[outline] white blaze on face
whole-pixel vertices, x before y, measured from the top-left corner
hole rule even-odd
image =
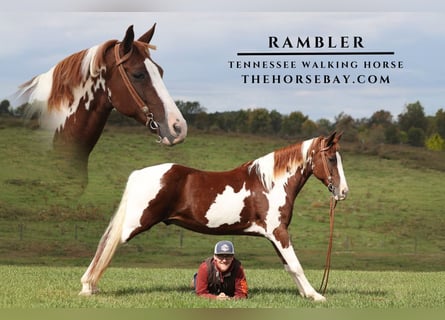
[[[340,200],[345,198],[349,190],[343,168],[341,156],[340,156],[339,152],[336,152],[337,163],[337,167],[340,179],[339,188],[339,194],[340,195],[336,196],[336,200]]]
[[[250,191],[246,190],[244,184],[242,188],[239,192],[235,192],[231,186],[226,186],[225,190],[220,194],[218,194],[213,203],[210,207],[206,214],[206,217],[208,221],[207,226],[210,228],[216,228],[221,226],[225,224],[231,225],[241,221],[241,212],[245,205],[243,200],[250,195]]]
[[[148,57],[145,61],[145,65],[148,73],[149,73],[153,86],[159,97],[165,107],[166,113],[166,117],[168,121],[169,129],[176,121],[185,121],[182,115],[179,111],[173,99],[170,95],[164,83],[158,68]]]

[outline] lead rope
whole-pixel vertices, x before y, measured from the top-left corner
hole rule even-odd
[[[333,237],[334,223],[334,219],[335,209],[337,202],[333,196],[331,196],[330,203],[330,233],[328,246],[325,265],[325,268],[321,284],[319,291],[324,295],[325,295],[327,287],[329,276],[331,259],[332,243]]]

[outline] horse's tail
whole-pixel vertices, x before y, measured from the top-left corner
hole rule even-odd
[[[122,233],[124,221],[126,216],[127,202],[127,188],[126,188],[117,211],[110,222],[98,245],[96,253],[87,270],[81,278],[81,283],[84,285],[80,294],[87,295],[95,293],[97,290],[96,285],[105,270],[109,264],[117,248],[122,242]]]

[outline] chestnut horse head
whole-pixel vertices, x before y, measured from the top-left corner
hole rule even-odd
[[[335,132],[328,137],[319,137],[320,143],[317,144],[317,148],[312,149],[313,174],[328,187],[328,190],[332,193],[335,200],[343,200],[347,197],[348,189],[346,179],[344,175],[341,156],[338,150],[338,143],[343,133],[337,134]]]
[[[150,131],[159,136],[159,142],[166,145],[173,145],[183,141],[187,133],[186,122],[166,88],[162,80],[163,70],[151,59],[150,50],[156,47],[150,44],[155,29],[155,25],[137,40],[134,39],[133,26],[128,27],[123,41],[111,40],[71,55],[61,61],[47,72],[35,77],[21,86],[17,94],[18,102],[28,103],[28,115],[39,114],[41,126],[54,131],[53,145],[55,150],[76,167],[76,172],[87,174],[88,157],[99,138],[113,108],[125,115],[133,118],[147,127]]]

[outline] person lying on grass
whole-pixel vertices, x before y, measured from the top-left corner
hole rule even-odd
[[[235,253],[233,244],[229,241],[219,241],[214,248],[214,255],[204,260],[199,267],[198,271],[194,276],[194,288],[197,295],[201,297],[220,300],[239,299],[243,299],[248,297],[248,289],[246,277],[241,262],[233,256]]]

